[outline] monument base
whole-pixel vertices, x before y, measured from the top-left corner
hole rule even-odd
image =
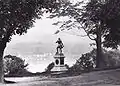
[[[52,70],[50,71],[53,72],[61,72],[69,70],[63,65],[59,65],[61,66],[54,66]]]

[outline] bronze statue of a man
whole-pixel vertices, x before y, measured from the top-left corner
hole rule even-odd
[[[57,49],[57,53],[59,53],[59,49],[61,54],[62,53],[62,49],[64,46],[61,39],[59,37],[58,40],[55,42],[59,44],[58,45],[56,49]]]

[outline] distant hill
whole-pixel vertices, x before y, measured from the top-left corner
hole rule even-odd
[[[49,43],[35,42],[20,42],[22,43],[17,43],[13,45],[7,47],[7,49],[6,53],[16,53],[28,55],[27,54],[31,55],[29,54],[36,54],[51,53],[55,53],[56,52],[56,48],[57,44],[53,43]],[[76,44],[71,43],[67,43],[63,45],[65,45],[65,46],[63,50],[64,50],[64,53],[73,54],[80,54],[85,53],[85,52],[90,50],[90,48],[86,46],[85,42],[84,44],[82,43],[74,43]]]

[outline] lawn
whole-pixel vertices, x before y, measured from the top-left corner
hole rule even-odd
[[[17,83],[9,84],[1,84],[0,86],[116,86],[120,85],[120,69],[116,69],[112,70],[99,71],[88,73],[82,74],[78,76],[69,77],[55,78],[40,77],[40,76],[33,77],[29,77],[17,78],[18,77],[14,78],[6,78],[6,80],[16,81],[15,82]]]

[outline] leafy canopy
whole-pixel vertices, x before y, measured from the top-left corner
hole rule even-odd
[[[82,15],[82,21],[85,25],[87,27],[92,27],[90,31],[90,33],[94,34],[95,33],[96,35],[96,30],[101,28],[101,33],[103,38],[104,38],[103,44],[106,48],[107,47],[117,48],[120,42],[120,29],[119,31],[120,25],[119,23],[120,19],[120,12],[119,14],[120,8],[120,1],[118,0],[105,0],[104,3],[98,0],[92,0],[92,1],[88,3],[85,7],[85,11]]]
[[[35,23],[35,19],[37,19],[41,18],[41,17],[44,12],[50,12],[54,9],[58,7],[59,3],[55,0],[0,0],[0,41],[9,42],[11,38],[12,35],[16,35],[17,34],[21,35],[27,32],[27,29],[30,29],[33,25],[34,21]]]
[[[105,48],[106,47],[117,48],[120,42],[120,23],[119,25],[120,19],[120,1],[118,0],[91,0],[87,2],[82,1],[75,4],[68,2],[67,2],[58,10],[52,13],[55,13],[51,15],[50,18],[65,16],[69,16],[70,19],[62,21],[53,24],[55,25],[59,25],[57,24],[62,23],[61,27],[61,31],[66,29],[68,30],[72,29],[76,27],[79,29],[83,28],[89,38],[92,40],[96,40],[97,39],[96,36],[98,29],[100,30],[101,34],[101,36],[104,40],[102,42]],[[58,33],[59,33],[59,31],[55,32]]]

